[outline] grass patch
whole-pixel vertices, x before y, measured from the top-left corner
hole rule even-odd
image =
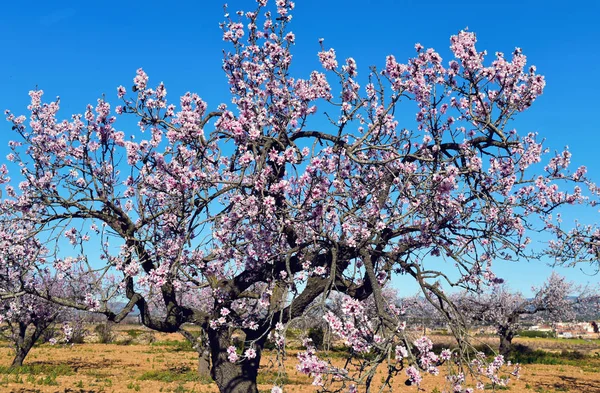
[[[561,338],[555,340],[569,344],[589,344],[600,345],[600,339],[592,339],[572,338]]]
[[[170,352],[195,352],[195,350],[190,342],[186,340],[182,341],[167,340],[165,341],[157,341],[151,344],[152,347],[166,347],[166,350]]]
[[[107,378],[113,375],[111,374],[113,373],[108,372],[93,370],[92,371],[86,372],[85,371],[84,375],[97,379],[100,379]]]
[[[165,370],[156,370],[148,371],[142,374],[137,380],[149,380],[165,382],[202,382],[199,377],[196,371],[192,370],[186,366],[180,366],[176,368],[172,368]]]
[[[187,389],[182,385],[180,384],[173,390],[171,391],[174,393],[188,393],[192,392],[191,390]]]
[[[73,369],[69,365],[63,364],[46,364],[42,363],[40,364],[34,364],[26,365],[19,367],[0,366],[0,374],[19,374],[42,375],[51,375],[58,376],[69,375],[73,375],[74,373]]]
[[[257,385],[271,385],[276,379],[278,385],[301,384],[301,382],[297,382],[292,380],[286,375],[279,375],[278,377],[276,373],[266,372],[260,372],[257,376]]]
[[[138,337],[144,333],[144,331],[143,330],[135,329],[128,329],[123,331],[133,339],[137,339]]]
[[[0,375],[4,374],[4,377],[0,379],[0,385],[7,386],[9,382],[20,383],[24,383],[22,375],[27,375],[26,380],[29,383],[46,386],[58,386],[58,382],[56,380],[58,376],[73,375],[74,371],[70,366],[61,364],[57,365],[47,364],[33,364],[16,367],[0,366]]]
[[[494,391],[501,390],[510,390],[510,387],[508,386],[494,385],[490,383],[486,384],[485,385],[485,390],[490,390]]]
[[[41,377],[35,382],[39,385],[50,386],[58,386],[58,382],[56,380],[57,375],[53,375],[52,374],[48,375],[44,376],[46,377]]]
[[[510,357],[513,362],[524,364],[564,365],[580,367],[586,371],[595,372],[600,372],[600,358],[596,357],[588,356],[578,351],[573,351],[563,350],[559,353],[548,352],[541,350],[532,350],[531,348],[521,345],[516,345]]]
[[[522,337],[535,338],[556,338],[556,336],[554,332],[550,331],[538,331],[524,330],[518,332],[518,336]]]

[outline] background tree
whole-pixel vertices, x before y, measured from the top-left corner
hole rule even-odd
[[[211,364],[210,359],[210,347],[207,334],[200,326],[195,326],[192,324],[188,324],[179,327],[179,333],[190,343],[192,347],[198,354],[198,375],[203,380],[211,379],[210,368]],[[212,303],[212,291],[208,288],[198,289],[189,283],[178,289],[176,295],[179,303],[191,308],[205,312],[211,312]],[[146,294],[146,296],[152,304],[152,308],[157,318],[166,318],[166,311],[160,294]]]
[[[29,224],[13,225],[19,220],[13,221],[14,216],[9,216],[3,208],[0,215],[0,335],[13,346],[15,354],[11,367],[20,367],[33,346],[52,328],[61,311],[61,307],[39,298],[29,293],[34,291],[41,286],[52,289],[52,293],[56,295],[59,285],[46,274],[37,276],[32,273],[37,254],[42,248],[39,242],[30,235],[33,226]]]
[[[420,326],[424,336],[427,334],[427,329],[443,329],[448,327],[448,321],[444,314],[433,304],[420,294],[417,294],[413,296],[401,299],[401,305],[406,311],[406,317],[408,325],[415,327]],[[450,297],[451,301],[454,301],[453,297]]]
[[[474,322],[495,327],[500,338],[499,352],[507,359],[512,347],[512,340],[521,328],[521,324],[523,316],[534,316],[538,321],[554,322],[574,320],[576,313],[576,305],[579,301],[571,296],[579,289],[573,284],[554,272],[541,287],[534,290],[534,297],[530,299],[525,298],[520,292],[511,292],[507,285],[499,285],[483,294],[466,294],[457,301],[470,320]]]
[[[535,134],[520,134],[510,126],[512,118],[529,107],[542,92],[545,82],[517,48],[509,61],[501,52],[486,66],[484,52],[476,51],[474,33],[462,32],[450,38],[454,59],[445,63],[436,51],[416,45],[416,56],[405,64],[388,55],[382,71],[370,70],[360,82],[354,58],[338,61],[334,50],[323,47],[318,57],[325,72],[313,71],[304,79],[290,75],[294,35],[288,28],[294,3],[280,0],[271,9],[261,0],[255,11],[228,16],[222,25],[224,38],[230,45],[222,63],[231,94],[231,107],[221,103],[212,112],[198,94],[186,93],[175,106],[168,101],[164,84],[151,88],[145,71],[138,69],[131,99],[123,86],[116,92],[123,101],[113,112],[134,118],[140,130],[121,131],[106,99],[66,120],[58,119],[59,101],[42,103],[43,91],[32,91],[29,118],[7,114],[16,138],[8,159],[20,170],[17,188],[3,167],[0,181],[6,184],[3,206],[32,228],[28,234],[42,245],[32,267],[37,273],[50,264],[67,277],[74,261],[90,270],[84,302],[41,294],[56,303],[82,309],[92,308],[119,322],[137,306],[143,325],[162,332],[177,332],[188,322],[203,328],[211,347],[211,373],[221,392],[256,392],[256,377],[266,336],[302,314],[314,300],[335,290],[358,302],[372,296],[376,312],[365,334],[377,344],[364,346],[379,360],[394,357],[399,323],[381,292],[394,273],[413,278],[444,313],[456,312],[443,293],[444,286],[478,287],[494,280],[491,261],[527,258],[528,230],[543,229],[546,217],[562,205],[585,202],[581,189],[568,183],[586,183],[585,168],[569,171],[568,152],[555,155],[544,169],[537,167],[545,150]],[[397,370],[404,370],[415,383],[418,368],[434,371],[433,358],[426,340],[405,347],[421,355],[397,357]],[[112,307],[97,280],[112,273],[128,302],[120,310]],[[210,306],[202,309],[180,301],[179,289],[211,290]],[[368,385],[377,361],[367,369],[330,371],[339,380]],[[165,312],[155,313],[146,294],[156,292]],[[232,331],[244,332],[243,349],[233,346]],[[416,117],[403,118],[400,105],[414,108]],[[452,260],[456,270],[438,267],[441,258]],[[356,318],[350,306],[342,320]]]
[[[3,301],[1,305],[0,318],[2,325],[0,329],[0,333],[4,339],[12,345],[15,351],[15,356],[10,367],[20,367],[28,354],[33,347],[44,335],[49,330],[54,328],[54,323],[57,319],[61,311],[61,307],[30,295],[25,295]]]

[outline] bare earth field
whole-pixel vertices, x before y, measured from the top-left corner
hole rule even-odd
[[[95,393],[172,392],[176,393],[197,392],[217,392],[216,385],[207,381],[199,381],[196,375],[197,355],[185,343],[180,334],[154,334],[156,341],[152,344],[137,344],[130,338],[138,335],[142,330],[139,326],[119,327],[118,344],[106,344],[88,343],[71,346],[51,346],[47,344],[34,348],[25,361],[24,367],[18,372],[8,369],[13,355],[5,342],[0,350],[0,392],[31,393]],[[573,358],[557,358],[558,364],[527,364],[523,366],[521,379],[512,382],[507,391],[516,392],[547,393],[554,392],[589,393],[600,392],[600,341],[541,339],[516,338],[514,343],[525,345],[532,349],[560,352],[564,350],[573,351],[586,355]],[[291,350],[285,364],[287,379],[284,393],[307,393],[316,391],[309,378],[295,371],[296,358]],[[273,355],[266,351],[259,379],[260,391],[269,392],[278,369],[273,365]],[[424,392],[443,391],[446,386],[443,377],[425,376],[422,388]],[[398,378],[393,392],[417,392],[417,388],[403,385],[403,379]],[[438,337],[438,343],[448,338]],[[493,339],[487,339],[493,345]]]

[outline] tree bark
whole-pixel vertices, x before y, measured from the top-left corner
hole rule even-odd
[[[205,343],[202,347],[197,349],[198,353],[198,374],[201,380],[210,380],[211,376],[210,359],[211,354],[210,350]]]
[[[29,328],[30,335],[27,334],[29,325],[22,322],[19,322],[17,337],[15,341],[15,357],[10,367],[21,367],[25,358],[46,329],[50,326],[56,317],[57,314],[52,317],[41,321],[39,320],[32,323],[34,327],[33,332]]]
[[[23,362],[29,352],[30,348],[32,347],[27,348],[21,347],[17,349],[16,350],[16,355],[13,360],[11,366],[12,367],[21,367],[23,364]]]
[[[505,359],[505,361],[508,357],[512,349],[512,339],[514,338],[514,334],[513,333],[509,331],[504,330],[499,332],[500,340],[499,352]]]
[[[211,351],[211,357],[212,363],[211,376],[218,386],[220,393],[258,393],[257,384],[257,378],[262,348],[258,346],[254,347],[256,351],[256,357],[253,359],[245,359],[238,363],[233,363],[228,360],[227,348],[231,345],[231,334],[225,329],[209,331],[209,339]]]
[[[21,322],[19,322],[18,330],[18,334],[17,338],[15,342],[15,356],[11,365],[11,367],[21,367],[25,358],[33,346],[35,342],[32,336],[27,336],[27,331],[28,325]],[[35,336],[35,331],[32,335]],[[37,333],[37,326],[36,331]]]

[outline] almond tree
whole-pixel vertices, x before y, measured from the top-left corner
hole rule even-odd
[[[535,295],[530,299],[526,298],[519,292],[513,292],[505,285],[499,285],[481,295],[467,294],[457,301],[470,320],[477,323],[494,326],[500,339],[499,353],[507,357],[512,349],[512,340],[521,328],[521,319],[525,316],[532,316],[536,319],[551,322],[574,320],[578,300],[571,297],[579,290],[573,283],[553,272],[545,283],[539,288],[534,288]]]
[[[32,268],[36,258],[35,250],[40,246],[36,239],[27,236],[33,226],[26,226],[18,227],[10,225],[10,220],[3,216],[0,223],[0,334],[14,348],[15,356],[12,363],[12,367],[20,367],[28,353],[35,344],[53,324],[60,314],[61,307],[27,293],[28,290],[32,290],[42,285],[49,286],[49,282],[42,277],[36,277],[31,274]]]
[[[20,260],[24,255],[19,253],[20,247],[15,247],[6,241],[0,241],[0,330],[0,335],[14,348],[15,354],[11,367],[21,367],[24,360],[33,347],[54,324],[61,312],[61,307],[47,301],[26,292],[40,286],[50,286],[49,282],[40,278],[30,276],[26,259]],[[11,233],[3,230],[2,235],[7,236]],[[34,239],[27,242],[35,244]]]
[[[42,341],[48,340],[51,344],[71,342],[73,327],[70,321],[59,322],[68,313],[68,309],[30,294],[26,294],[21,296],[11,297],[0,302],[0,336],[14,349],[15,355],[10,367],[21,367],[26,357],[34,346]]]
[[[421,326],[424,335],[425,335],[428,327],[431,329],[446,325],[448,321],[440,310],[425,297],[419,294],[414,296],[405,298],[402,299],[402,305],[406,310],[406,316],[409,323],[416,326]],[[456,301],[451,296],[450,301]]]
[[[15,352],[15,356],[10,367],[18,367],[22,366],[24,359],[33,347],[48,329],[52,328],[55,321],[58,317],[60,313],[60,307],[46,301],[41,300],[29,295],[18,297],[3,301],[1,305],[0,316],[0,320],[3,324],[0,330],[0,335],[14,347]]]
[[[52,330],[61,330],[61,334],[55,332],[51,340],[58,343],[56,337],[60,337],[60,341],[69,342],[74,328],[68,320],[70,310],[52,301],[56,299],[68,299],[72,302],[77,302],[93,312],[93,307],[84,296],[90,289],[90,282],[94,275],[73,265],[67,273],[53,274],[49,268],[44,266],[36,266],[47,252],[43,244],[33,236],[36,232],[35,227],[31,222],[22,221],[9,210],[2,208],[0,214],[0,334],[16,351],[11,367],[20,367],[34,345]],[[62,322],[62,329],[55,329]]]
[[[235,13],[221,25],[227,45],[222,66],[229,85],[231,104],[211,107],[195,93],[185,93],[177,104],[169,103],[163,82],[151,87],[147,73],[138,69],[130,94],[122,85],[116,92],[122,103],[113,108],[106,98],[65,120],[59,118],[60,100],[44,102],[42,90],[32,91],[28,117],[7,113],[15,137],[8,158],[19,171],[11,181],[7,167],[1,167],[0,182],[5,183],[2,206],[19,217],[10,223],[29,228],[29,237],[40,243],[32,268],[39,273],[49,265],[66,276],[76,263],[92,272],[84,302],[39,293],[54,302],[82,309],[92,307],[118,323],[136,306],[145,326],[163,332],[178,332],[186,322],[201,326],[211,347],[211,373],[221,392],[257,392],[256,379],[264,341],[302,313],[317,298],[335,290],[358,302],[372,296],[376,311],[364,340],[377,340],[359,348],[377,352],[368,359],[398,359],[389,378],[402,369],[416,384],[418,368],[434,371],[441,357],[434,361],[426,341],[403,346],[419,356],[394,356],[398,340],[402,340],[398,319],[385,300],[381,290],[395,273],[411,277],[447,312],[455,311],[443,294],[444,285],[475,287],[494,281],[491,261],[528,258],[529,231],[544,228],[548,215],[564,205],[587,202],[578,183],[586,184],[585,167],[570,171],[568,151],[548,158],[546,168],[539,165],[545,150],[536,134],[516,132],[510,120],[531,106],[546,84],[518,47],[509,57],[497,52],[491,61],[475,47],[476,35],[465,30],[450,38],[453,60],[443,61],[440,53],[417,44],[415,57],[404,63],[389,55],[380,70],[366,70],[361,79],[355,59],[338,60],[335,50],[322,45],[318,57],[322,67],[303,78],[290,74],[295,36],[289,29],[293,2],[285,0],[268,7],[266,0],[258,0],[256,11]],[[127,303],[122,309],[111,309],[107,295],[91,277],[99,278],[114,273]],[[356,370],[328,369],[334,380],[369,389],[373,368]],[[179,289],[208,289],[212,295],[205,309],[180,301]],[[147,293],[157,293],[165,313],[154,313]],[[243,348],[236,348],[231,338],[234,328],[246,334]],[[305,371],[324,375],[320,362],[302,362]],[[124,129],[117,117],[134,118],[139,129]],[[415,118],[398,116],[400,105],[415,109]],[[342,321],[358,317],[349,307]],[[436,259],[452,260],[441,269]]]

